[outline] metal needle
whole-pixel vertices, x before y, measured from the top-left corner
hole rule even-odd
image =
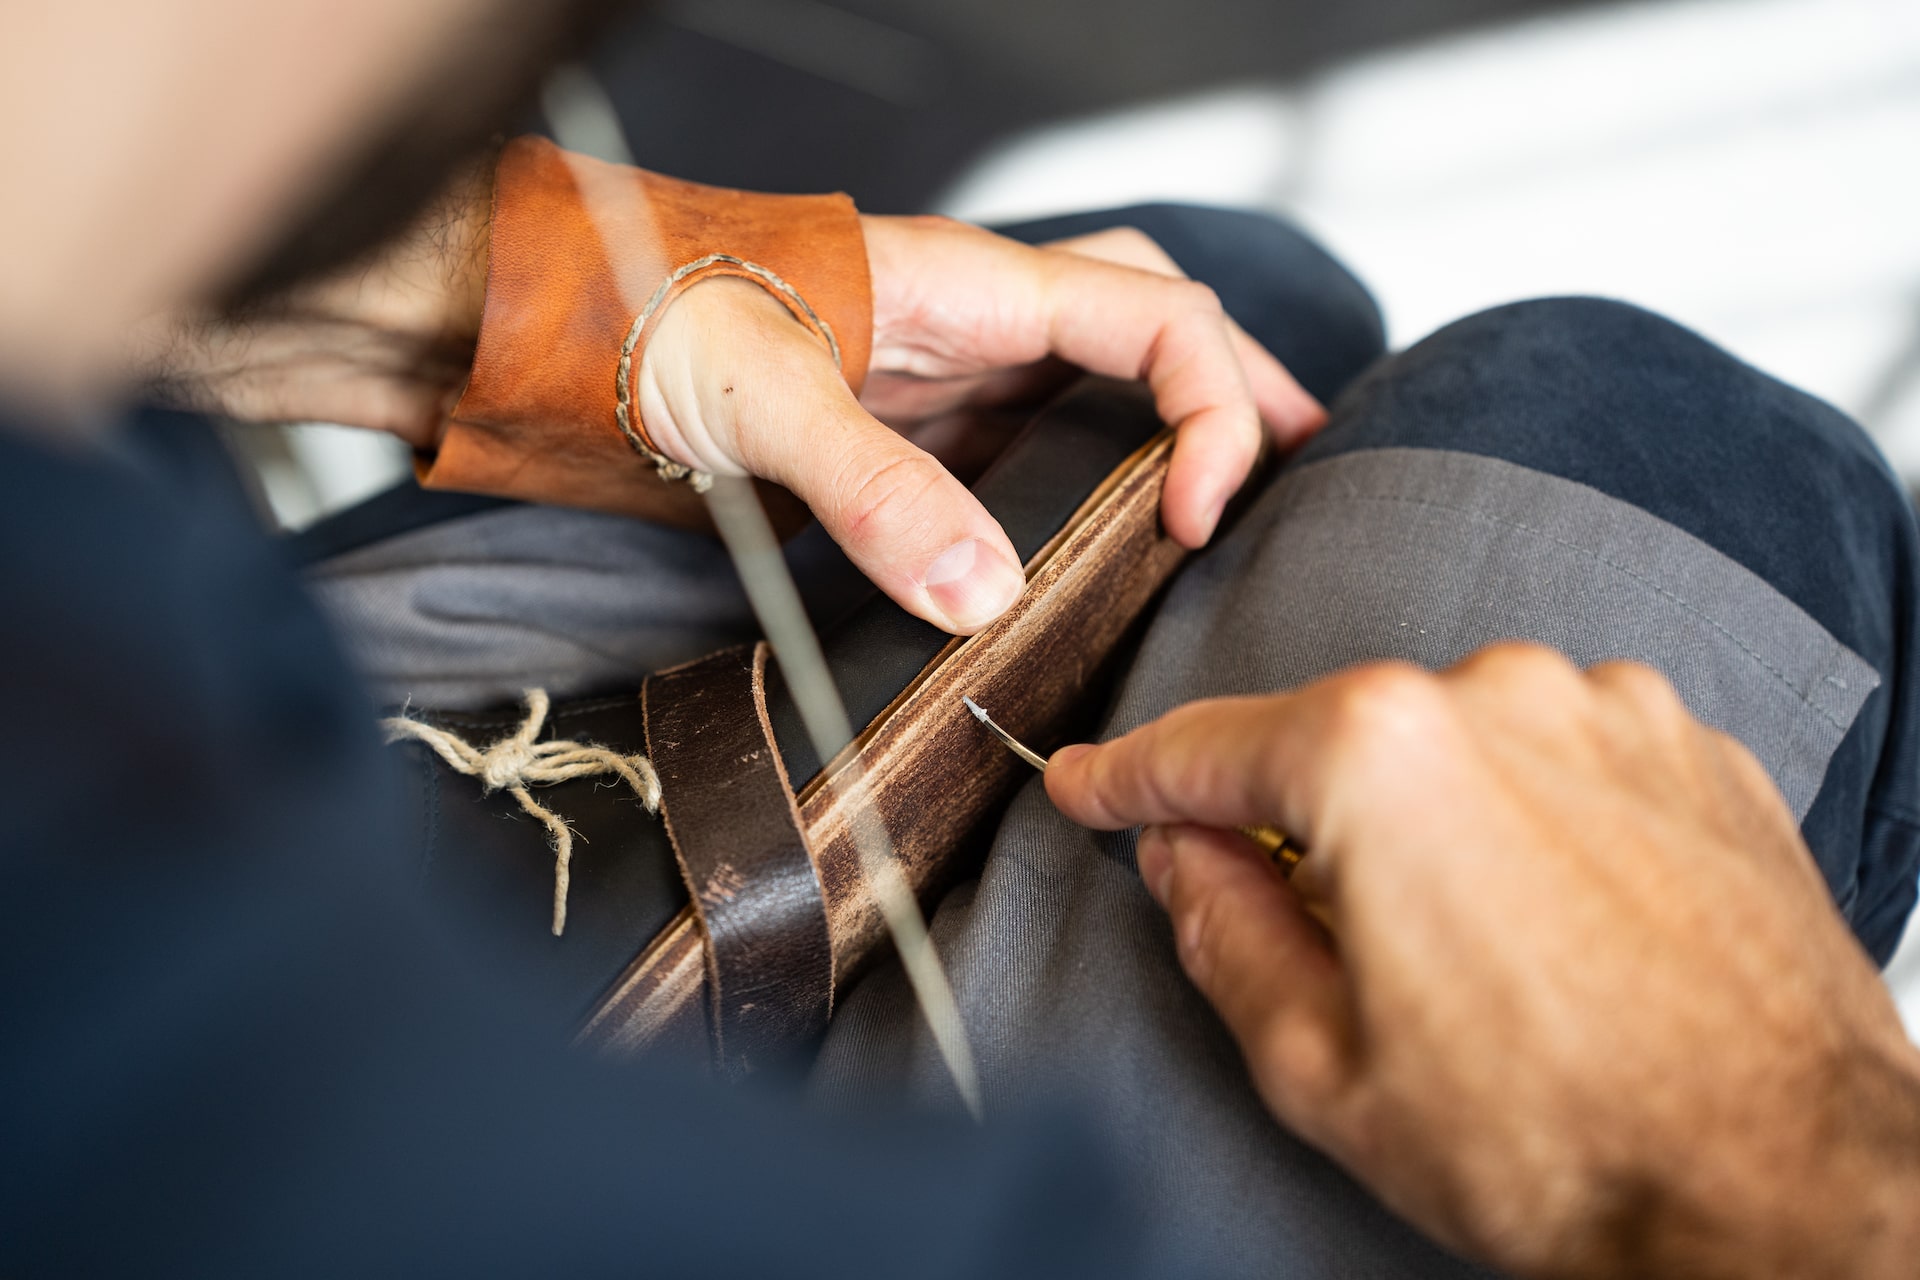
[[[1290,876],[1307,852],[1278,827],[1260,824],[1235,827],[1236,831],[1258,844],[1284,876]],[[989,732],[1024,761],[1045,774],[1048,761],[1026,746],[991,719],[987,712],[968,696],[963,696],[963,702],[970,712]]]
[[[963,702],[975,717],[997,738],[1024,761],[1044,773],[1047,767],[1047,761],[1021,743],[991,719],[985,711],[969,697],[963,696]]]

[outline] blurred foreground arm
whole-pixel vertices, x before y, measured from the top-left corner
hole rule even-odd
[[[1048,792],[1070,817],[1103,829],[1142,823],[1140,872],[1172,917],[1183,966],[1235,1033],[1263,1099],[1284,1123],[1348,1167],[1395,1209],[1448,1245],[1528,1275],[1911,1275],[1920,1250],[1920,1061],[1882,984],[1835,911],[1786,807],[1758,763],[1737,742],[1694,721],[1661,676],[1635,664],[1606,664],[1582,673],[1549,650],[1513,645],[1486,650],[1439,676],[1400,666],[1361,667],[1288,694],[1191,704],[1108,745],[1060,752],[1047,775]],[[1313,850],[1289,888],[1245,840],[1216,828],[1279,821]]]

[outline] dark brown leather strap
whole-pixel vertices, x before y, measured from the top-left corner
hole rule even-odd
[[[825,1028],[831,1009],[834,975],[824,898],[765,709],[764,680],[767,646],[731,649],[648,677],[642,693],[648,751],[662,786],[665,823],[707,939],[708,979],[716,1057],[725,1075],[738,1078],[767,1058],[809,1042]]]

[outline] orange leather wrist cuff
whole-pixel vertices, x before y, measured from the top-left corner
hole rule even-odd
[[[418,469],[422,485],[619,512],[679,523],[705,523],[698,496],[672,480],[699,476],[657,452],[639,413],[635,383],[645,345],[674,298],[703,279],[726,274],[759,283],[825,344],[856,392],[864,380],[871,347],[871,287],[862,228],[849,196],[768,195],[702,186],[563,151],[544,139],[528,137],[506,144],[496,171],[485,305],[470,382],[451,414],[436,454]]]

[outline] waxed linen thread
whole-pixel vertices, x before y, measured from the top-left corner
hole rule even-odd
[[[550,709],[549,695],[542,689],[525,690],[526,717],[515,731],[482,750],[453,732],[404,714],[382,720],[387,742],[416,741],[426,745],[459,774],[480,779],[484,794],[503,789],[547,829],[555,854],[555,880],[551,929],[556,937],[565,931],[574,833],[568,821],[533,799],[529,788],[585,777],[615,775],[626,782],[649,813],[658,813],[662,794],[658,776],[644,755],[623,755],[603,746],[570,740],[536,741]]]

